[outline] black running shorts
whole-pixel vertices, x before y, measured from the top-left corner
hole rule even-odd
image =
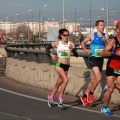
[[[57,61],[56,66],[60,67],[64,69],[64,71],[68,71],[68,70],[70,66],[70,65],[63,64],[63,63],[58,62]]]
[[[92,68],[97,66],[99,69],[101,73],[102,71],[102,70],[104,58],[100,57],[89,57],[88,60],[91,68],[92,70]]]
[[[118,74],[114,73],[114,69],[110,67],[109,68],[110,60],[108,60],[106,68],[106,76],[117,76],[115,77],[120,76],[120,74]]]

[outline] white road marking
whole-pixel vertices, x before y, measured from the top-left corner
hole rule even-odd
[[[26,120],[32,120],[30,119],[29,119],[22,117],[10,114],[6,113],[0,112],[0,114],[6,115],[11,117],[20,118]]]
[[[2,88],[0,88],[0,90],[8,93],[20,96],[32,99],[45,102],[47,102],[49,101],[41,98],[39,98],[35,97],[23,94],[9,90]],[[84,108],[70,105],[68,104],[63,104],[63,106],[67,107],[71,107],[72,108],[86,111],[91,112],[102,114],[100,111],[97,111]],[[111,116],[118,117],[120,118],[120,115],[113,115]],[[54,104],[57,104],[57,102],[54,102]]]

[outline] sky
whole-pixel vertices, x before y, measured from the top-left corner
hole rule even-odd
[[[15,17],[18,17],[18,20],[19,22],[23,21],[23,22],[27,21],[27,15],[29,19],[32,19],[32,14],[33,16],[34,21],[38,21],[39,19],[39,10],[40,12],[40,16],[42,20],[43,16],[45,17],[45,21],[52,21],[54,18],[54,21],[60,21],[64,18],[62,18],[63,14],[63,1],[64,1],[65,10],[65,20],[69,22],[74,22],[76,19],[76,22],[81,22],[81,23],[83,26],[89,23],[91,17],[91,21],[93,25],[97,19],[102,19],[106,21],[107,11],[106,13],[107,5],[107,0],[5,0],[0,0],[0,21],[10,21],[15,22],[17,18]],[[108,0],[109,6],[108,12],[109,18],[109,24],[115,23],[114,22],[114,21],[120,19],[120,13],[117,12],[120,11],[120,0]],[[106,9],[103,11],[100,9],[102,8]],[[91,12],[90,9],[90,4],[91,6]],[[18,16],[16,15],[17,13],[18,15]]]

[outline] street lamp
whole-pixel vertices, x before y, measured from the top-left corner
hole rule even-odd
[[[82,29],[82,18],[80,18],[80,26]]]
[[[50,21],[48,17],[49,26],[50,28]]]
[[[44,21],[45,19],[45,7],[47,7],[47,5],[44,5]]]
[[[107,9],[102,8],[100,9],[107,12],[107,27],[106,32],[108,35],[108,26],[109,16],[109,12],[118,13],[120,12],[116,11],[109,11],[109,9],[108,0],[107,1]]]
[[[40,10],[39,13],[39,41],[40,39],[40,34],[41,30],[40,23]]]
[[[5,24],[5,33],[7,36],[7,30],[6,29],[8,17],[6,17]]]
[[[16,23],[18,23],[18,14],[16,14]]]
[[[6,23],[8,18],[9,17],[6,17]]]
[[[17,31],[17,26],[18,20],[18,14],[16,14],[16,29]],[[18,37],[18,35],[16,30],[16,40]]]
[[[107,25],[106,32],[108,35],[108,0],[107,1],[107,9],[102,8],[100,9],[107,12]]]
[[[96,16],[98,17],[99,20],[100,18],[100,16]]]
[[[43,36],[45,40],[45,7],[47,7],[47,5],[44,5],[44,10],[43,23],[44,24],[43,31],[44,35]]]
[[[31,10],[28,10],[28,16],[27,14],[28,24],[28,41],[29,39],[29,12],[31,12]]]
[[[35,42],[34,39],[34,23],[33,12],[32,13],[32,29],[33,35],[32,33],[33,42]]]
[[[64,0],[63,1],[63,28],[65,28],[65,11]]]
[[[107,1],[107,29],[106,33],[108,34],[108,8],[109,4],[108,6],[108,0]]]
[[[54,18],[52,18],[52,21],[54,21]]]

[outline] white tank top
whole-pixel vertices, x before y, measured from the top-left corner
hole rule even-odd
[[[58,57],[63,58],[70,58],[70,53],[71,51],[69,47],[70,46],[70,42],[69,40],[67,45],[62,44],[62,42],[60,40],[59,43],[57,50],[57,53]]]

